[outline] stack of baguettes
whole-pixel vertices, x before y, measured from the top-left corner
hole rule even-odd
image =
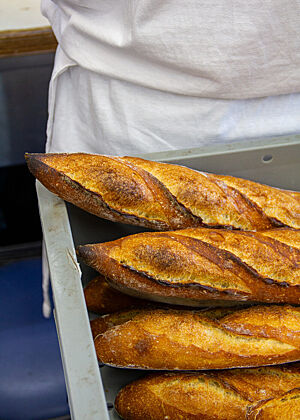
[[[76,154],[30,154],[26,156],[29,169],[48,189],[64,199],[95,215],[114,221],[142,226],[155,231],[131,235],[111,242],[79,246],[78,257],[102,274],[89,283],[84,292],[88,309],[103,316],[91,322],[96,351],[100,362],[117,367],[170,371],[153,374],[128,385],[119,392],[115,406],[123,419],[227,419],[300,419],[300,366],[296,363],[300,358],[300,286],[300,193],[278,189],[242,179],[199,172],[180,166],[147,161],[139,158]]]

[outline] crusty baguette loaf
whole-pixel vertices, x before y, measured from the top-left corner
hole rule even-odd
[[[158,308],[170,308],[177,309],[181,307],[174,305],[169,305],[161,303],[134,298],[132,296],[122,293],[111,287],[104,276],[99,275],[90,281],[85,287],[84,292],[87,308],[90,311],[102,315],[112,314],[114,320],[119,313],[123,320],[125,313],[120,311],[128,311],[128,313],[138,313],[138,310]],[[211,307],[202,309],[207,316],[217,319],[224,315],[232,312],[236,307],[217,307],[209,308]]]
[[[300,420],[300,388],[298,388],[291,390],[283,395],[264,401],[259,402],[258,404],[248,411],[247,416],[246,415],[247,420]]]
[[[84,289],[85,301],[86,301],[87,309],[92,312],[99,314],[107,314],[132,308],[138,308],[148,306],[152,303],[142,299],[138,299],[126,294],[122,293],[118,291],[114,288],[109,285],[104,276],[99,275],[93,279],[88,283]]]
[[[257,183],[229,176],[222,176],[200,172],[180,166],[149,161],[137,158],[94,155],[78,153],[74,154],[26,154],[27,163],[32,174],[44,184],[48,189],[62,198],[93,214],[110,220],[147,227],[156,230],[180,229],[195,226],[220,226],[246,230],[263,230],[284,225],[300,229],[300,193],[274,188]]]
[[[174,304],[180,304],[188,306],[208,306],[208,300],[221,302],[260,302],[300,304],[300,251],[299,246],[300,230],[285,228],[259,232],[247,232],[218,229],[193,228],[168,232],[150,232],[131,235],[111,242],[82,246],[78,248],[78,253],[83,261],[107,277],[108,281],[120,291],[148,299]]]
[[[218,321],[210,319],[194,311],[172,311],[159,309],[136,315],[133,319],[109,329],[103,334],[97,336],[94,341],[97,355],[102,363],[118,367],[166,370],[188,370],[217,369],[239,367],[251,367],[276,364],[300,360],[300,346],[299,342],[300,332],[300,308],[294,308],[287,306],[262,306],[240,310],[222,318]],[[239,322],[235,323],[235,316]]]
[[[136,307],[125,311],[121,311],[108,314],[102,316],[94,319],[90,322],[92,333],[94,338],[100,334],[102,334],[109,329],[117,325],[120,325],[128,321],[133,319],[137,316],[148,312],[153,310],[154,306],[153,305],[146,308],[140,308]],[[198,313],[205,316],[205,317],[217,320],[222,318],[226,315],[228,315],[240,309],[241,308],[235,307],[221,307],[217,308],[208,308],[200,309],[196,312]],[[174,310],[174,307],[168,307],[164,304],[164,309],[169,310]],[[163,309],[162,307],[159,309]]]
[[[283,366],[281,367],[268,367],[262,368],[229,370],[212,373],[178,373],[156,374],[149,375],[126,386],[119,393],[115,402],[115,407],[120,416],[126,420],[144,420],[148,419],[163,420],[193,420],[199,419],[212,420],[240,420],[245,418],[247,408],[261,399],[280,397],[286,392],[300,385],[300,373],[299,366]],[[286,417],[277,417],[282,419]]]

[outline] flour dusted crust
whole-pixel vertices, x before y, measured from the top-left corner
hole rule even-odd
[[[119,367],[165,370],[191,370],[218,369],[238,367],[251,367],[277,364],[300,360],[299,330],[300,309],[289,306],[279,306],[275,307],[262,306],[239,310],[218,320],[210,319],[196,311],[178,311],[157,309],[150,311],[144,311],[126,322],[115,326],[95,338],[95,347],[99,360],[106,364]],[[277,314],[273,317],[276,308]]]
[[[137,316],[144,314],[146,314],[154,309],[160,309],[151,304],[151,306],[146,304],[144,308],[136,306],[136,307],[122,311],[118,311],[113,313],[108,313],[104,315],[94,319],[90,323],[94,339],[98,335],[102,334],[109,329],[117,325],[120,325],[128,321],[133,319]],[[215,308],[209,308],[199,309],[196,313],[203,315],[207,318],[217,320],[224,317],[224,316],[235,312],[241,309],[238,307],[219,307]],[[161,305],[161,309],[176,311],[175,307],[165,305]]]
[[[245,418],[247,409],[262,399],[281,397],[285,393],[299,385],[300,379],[299,366],[288,366],[282,367],[269,367],[249,369],[239,369],[205,373],[175,373],[153,374],[133,382],[124,387],[119,393],[115,402],[115,407],[121,417],[126,420],[142,420],[147,419],[164,420],[168,418],[174,420],[182,419],[231,420],[239,420]],[[282,416],[276,418],[286,418]]]
[[[26,158],[29,169],[48,189],[62,198],[95,215],[114,221],[137,225],[159,230],[181,229],[195,226],[222,227],[246,230],[264,230],[278,226],[288,226],[300,229],[300,193],[275,188],[234,177],[217,175],[197,171],[181,166],[150,161],[138,158],[95,155],[81,153],[63,154],[27,154]]]

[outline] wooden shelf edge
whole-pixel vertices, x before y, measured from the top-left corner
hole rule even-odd
[[[14,30],[4,31],[0,32],[0,57],[18,56],[22,55],[37,54],[55,51],[57,46],[57,42],[52,30],[51,27],[43,27],[41,28],[32,28],[28,29]]]

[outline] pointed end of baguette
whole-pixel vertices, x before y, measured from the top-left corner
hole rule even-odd
[[[94,253],[92,249],[93,247],[93,245],[81,245],[77,247],[76,252],[77,256],[78,256],[85,262],[90,260],[94,255]]]
[[[70,191],[66,187],[66,177],[57,168],[57,160],[64,159],[66,154],[48,153],[25,153],[25,159],[29,170],[35,178],[39,180],[47,189],[67,201],[73,202],[70,198]]]
[[[82,245],[78,247],[77,246],[76,252],[77,256],[86,264],[93,268],[97,269],[97,259],[98,255],[97,248],[99,248],[95,245],[91,244],[92,245]]]
[[[25,160],[27,164],[29,170],[33,175],[35,178],[40,179],[41,173],[43,173],[42,169],[45,165],[43,161],[43,156],[44,158],[45,154],[39,153],[25,153]]]

